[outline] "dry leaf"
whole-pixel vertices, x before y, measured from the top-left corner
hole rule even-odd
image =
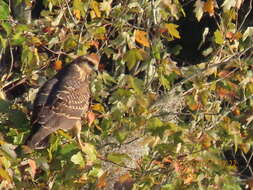
[[[146,47],[150,47],[149,40],[148,42],[147,32],[142,31],[138,30],[135,30],[134,33],[135,40],[142,45]]]
[[[57,60],[54,64],[54,69],[58,71],[62,69],[62,64],[61,60]]]

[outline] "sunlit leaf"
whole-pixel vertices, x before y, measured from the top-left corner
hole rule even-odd
[[[214,34],[215,40],[216,43],[219,44],[223,44],[224,42],[224,37],[221,31],[217,30],[216,30]]]
[[[206,12],[211,16],[213,16],[215,12],[214,10],[215,6],[215,4],[214,0],[207,0],[204,5],[204,11]]]
[[[102,4],[101,2],[100,5],[100,10],[105,12],[107,17],[108,15],[109,17],[109,15],[111,11],[111,6],[112,0],[103,0]]]
[[[7,3],[5,1],[1,0],[0,3],[0,19],[8,19],[9,13],[9,7]]]
[[[117,164],[125,166],[123,165],[125,165],[125,161],[130,160],[132,159],[126,154],[118,153],[112,152],[114,153],[110,153],[107,155],[107,159]]]
[[[58,71],[62,69],[62,61],[60,60],[56,60],[54,63],[54,68],[57,72]]]
[[[195,10],[194,8],[195,15],[198,21],[200,21],[203,15],[204,9],[203,11],[204,5],[205,3],[201,0],[197,0],[195,3]]]
[[[106,171],[102,176],[100,176],[96,185],[96,188],[101,188],[99,189],[105,188],[108,184],[106,179],[108,174]]]
[[[10,176],[6,170],[4,170],[0,165],[0,174],[1,178],[4,178],[2,179],[9,181],[7,182],[11,182],[12,181]]]
[[[91,106],[92,110],[102,113],[106,112],[105,111],[105,109],[102,104],[95,104]]]
[[[127,62],[127,66],[129,70],[132,70],[138,61],[139,61],[143,60],[143,56],[142,55],[138,49],[132,49],[128,51],[127,52],[124,56],[124,60]]]
[[[243,39],[242,37],[243,41],[248,38],[248,37],[253,35],[253,27],[247,27],[247,28],[243,34]]]
[[[36,173],[37,165],[36,167],[36,162],[34,160],[30,159],[29,158],[28,163],[31,169],[31,174],[33,178],[34,178],[34,177]]]
[[[225,10],[230,10],[231,8],[236,6],[236,0],[225,0],[222,5],[222,6],[224,9]]]
[[[175,24],[170,23],[169,24],[165,24],[165,26],[167,29],[169,34],[173,37],[180,39],[181,38],[178,30],[176,29],[180,26]]]
[[[84,167],[85,163],[81,152],[79,151],[78,153],[74,154],[71,158],[71,160],[74,164],[79,165],[81,166],[79,167]]]
[[[73,13],[77,20],[80,20],[81,18],[81,11],[77,9],[75,9],[74,8]]]
[[[86,152],[87,158],[87,160],[92,163],[95,163],[93,162],[97,161],[97,153],[96,149],[92,144],[86,143],[84,145],[84,150],[82,150],[85,154]]]
[[[92,18],[99,17],[101,17],[101,13],[99,7],[99,3],[94,0],[92,0],[91,5],[92,9],[91,13],[90,13]]]
[[[93,112],[89,111],[88,113],[87,111],[87,117],[89,127],[92,123],[93,123],[96,118],[96,116]]]
[[[135,40],[142,45],[146,47],[150,47],[149,41],[148,39],[147,32],[146,32],[139,30],[135,30],[134,32]]]

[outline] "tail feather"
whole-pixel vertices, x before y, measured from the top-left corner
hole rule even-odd
[[[30,134],[26,140],[25,143],[25,145],[29,146],[30,148],[37,149],[43,149],[47,147],[48,145],[49,140],[50,136],[51,133],[55,131],[51,128],[48,128],[44,126],[38,125],[40,124],[35,124],[35,126],[33,126],[33,128]]]

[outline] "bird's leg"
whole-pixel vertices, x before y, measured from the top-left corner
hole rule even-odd
[[[77,121],[77,122],[75,126],[76,131],[76,135],[78,143],[81,148],[82,152],[84,150],[84,146],[81,140],[81,135],[80,137],[81,133],[81,130],[82,126],[81,121]]]

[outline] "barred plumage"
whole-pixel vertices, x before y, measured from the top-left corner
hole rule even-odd
[[[48,141],[49,135],[59,129],[69,130],[79,124],[82,116],[87,112],[89,104],[90,95],[90,91],[89,87],[90,83],[89,79],[92,71],[98,64],[99,61],[90,56],[81,56],[75,60],[70,64],[57,73],[54,77],[46,82],[40,89],[36,97],[34,104],[32,119],[31,120],[33,127],[31,132],[25,143],[27,145],[32,148],[37,149],[45,148]],[[79,136],[80,139],[80,133]]]

